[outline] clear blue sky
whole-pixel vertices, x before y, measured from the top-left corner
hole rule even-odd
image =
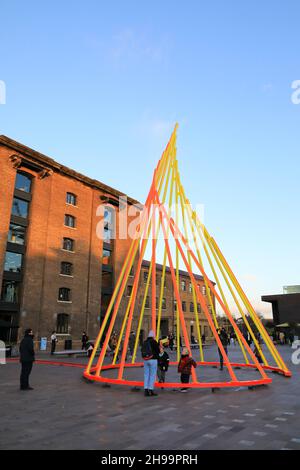
[[[48,155],[68,166],[117,188],[144,202],[149,186],[153,169],[176,121],[180,123],[178,148],[182,177],[192,204],[205,204],[205,222],[223,250],[255,305],[261,310],[270,311],[268,304],[258,305],[261,294],[282,293],[282,285],[300,284],[299,212],[300,178],[299,137],[300,107],[291,102],[292,82],[300,78],[299,29],[300,4],[297,0],[233,1],[130,1],[70,0],[49,2],[2,0],[0,36],[0,80],[5,81],[7,89],[6,105],[0,105],[0,132]]]

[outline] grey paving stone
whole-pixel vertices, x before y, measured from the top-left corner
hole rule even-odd
[[[36,390],[23,394],[18,390],[20,368],[18,364],[10,364],[0,368],[1,435],[0,442],[0,449],[150,449],[188,449],[300,449],[299,423],[300,419],[300,382],[297,377],[299,369],[291,364],[287,349],[283,347],[282,352],[285,360],[292,371],[293,377],[288,380],[272,373],[273,383],[267,387],[259,388],[251,392],[245,387],[238,391],[223,389],[214,394],[209,390],[194,390],[187,394],[175,393],[171,390],[158,391],[158,397],[144,398],[143,391],[132,393],[130,388],[119,386],[104,388],[99,384],[90,384],[83,381],[81,369],[34,365],[30,381]],[[220,378],[221,374],[217,369],[205,370],[204,379]],[[214,358],[217,351],[208,348],[208,353]],[[142,374],[142,370],[137,371],[131,370],[128,374]],[[83,359],[73,359],[67,362],[81,363]],[[170,370],[170,376],[177,380],[178,375]],[[151,428],[150,442],[144,439]],[[245,371],[239,370],[236,375],[245,376]]]

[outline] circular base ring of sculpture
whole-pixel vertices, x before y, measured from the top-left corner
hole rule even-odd
[[[241,381],[241,380],[226,382],[199,382],[184,384],[184,389],[185,388],[219,388],[242,387],[251,387],[270,384],[273,380],[270,378],[263,378],[255,380],[249,380]],[[102,383],[120,385],[124,385],[134,387],[143,387],[144,383],[141,381],[121,379],[117,379],[100,376],[95,376],[96,367],[92,367],[90,372],[84,371],[84,377],[89,380]],[[182,388],[183,384],[176,382],[168,382],[162,383],[156,382],[154,387],[161,388]],[[265,370],[269,370],[285,376],[286,377],[291,377],[291,372],[275,367],[262,365],[261,367]],[[231,363],[231,367],[237,367],[243,369],[254,369],[259,370],[255,364]],[[121,368],[120,364],[111,364],[102,366],[101,371],[115,370]],[[143,362],[134,364],[130,363],[124,363],[124,368],[143,368]],[[221,364],[218,362],[208,362],[197,362],[197,366],[210,366],[215,367]],[[178,362],[170,362],[170,365],[178,365]],[[225,363],[224,366],[226,368]]]

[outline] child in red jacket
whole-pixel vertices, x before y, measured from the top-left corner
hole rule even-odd
[[[178,371],[181,375],[181,383],[189,383],[192,370],[192,367],[197,367],[197,365],[193,358],[189,356],[189,352],[187,348],[183,348],[183,349],[180,361],[178,365]],[[181,388],[180,392],[187,392],[187,388]]]

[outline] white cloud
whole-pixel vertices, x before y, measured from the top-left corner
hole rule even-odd
[[[148,61],[160,64],[166,60],[168,56],[170,48],[170,42],[169,38],[166,34],[162,36],[153,38],[147,31],[139,31],[128,27],[120,30],[108,38],[100,39],[98,35],[90,35],[86,40],[87,45],[92,48],[101,53],[104,57],[115,65],[120,65],[134,61]]]

